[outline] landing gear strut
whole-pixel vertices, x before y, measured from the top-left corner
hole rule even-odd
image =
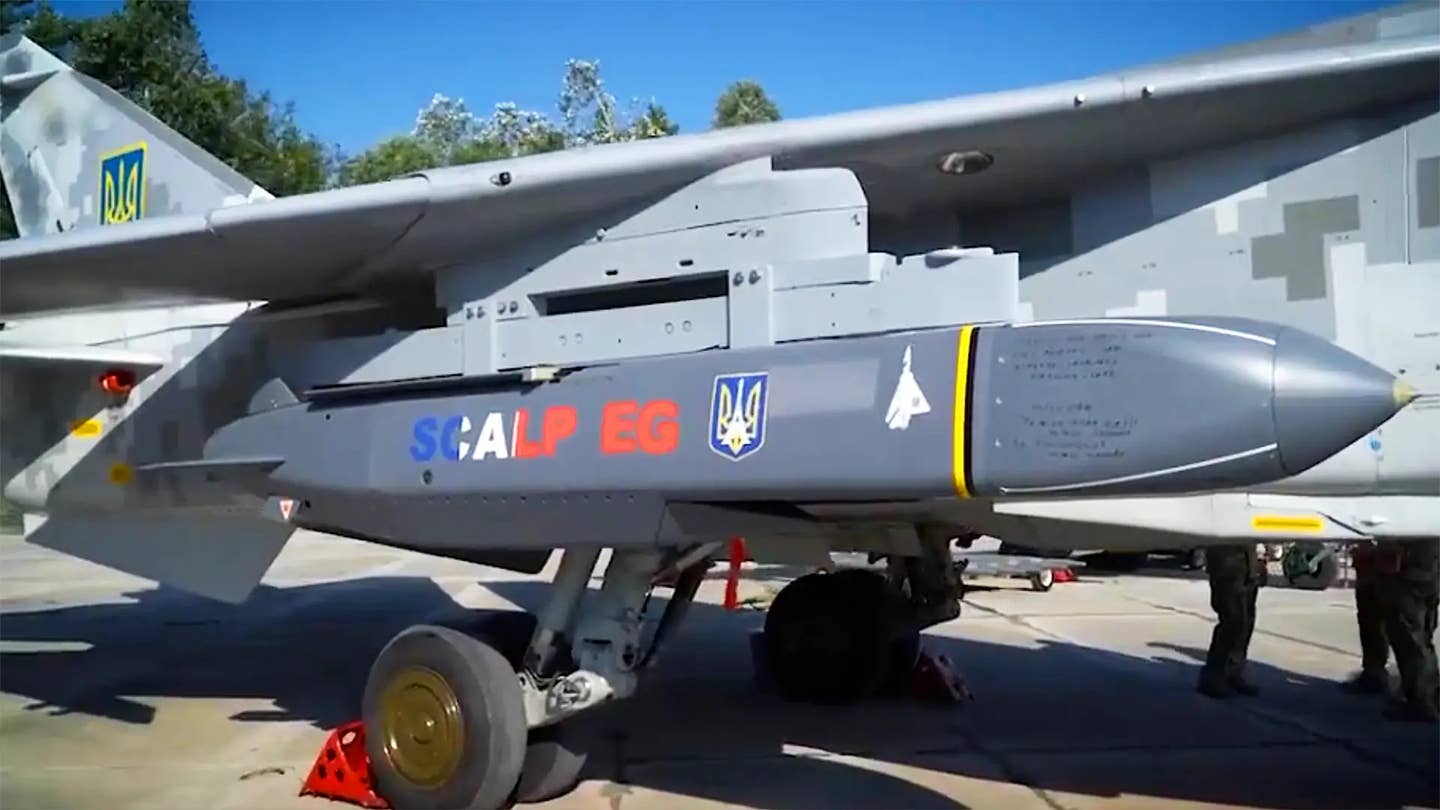
[[[576,784],[585,761],[584,751],[562,720],[601,703],[632,695],[639,677],[692,599],[717,543],[667,555],[654,549],[614,551],[601,588],[585,611],[581,609],[600,550],[594,547],[565,550],[549,601],[524,643],[514,638],[517,622],[496,623],[492,644],[443,626],[414,626],[397,635],[378,656],[368,677],[364,700],[367,751],[379,791],[393,806],[411,808],[499,808],[510,802],[542,801],[563,794]],[[654,582],[674,575],[675,592],[651,634],[645,639],[645,609]]]

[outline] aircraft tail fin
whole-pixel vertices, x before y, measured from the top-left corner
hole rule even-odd
[[[78,72],[18,32],[0,38],[0,167],[21,237],[129,222],[152,216],[206,211],[226,205],[273,198],[271,194],[110,88]]]
[[[207,361],[179,359],[106,345],[17,343],[3,340],[0,351],[0,498],[22,512],[26,541],[123,572],[227,602],[242,602],[263,576],[294,530],[285,510],[269,515],[267,501],[239,495],[283,460],[255,456],[214,460],[190,460],[200,452],[207,424],[227,419],[224,415],[194,416],[215,403],[206,394],[209,373],[224,374],[222,360],[204,370],[189,366]],[[134,386],[124,399],[117,399],[116,386]]]
[[[243,602],[260,581],[293,532],[293,526],[254,515],[203,512],[194,514],[142,513],[119,516],[50,516],[26,515],[26,541],[120,571],[231,604]]]

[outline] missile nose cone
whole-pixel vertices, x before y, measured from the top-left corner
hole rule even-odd
[[[1388,372],[1327,341],[1300,330],[1285,328],[1277,333],[1273,384],[1278,451],[1283,468],[1293,476],[1328,458],[1389,419],[1417,396],[1412,387]]]

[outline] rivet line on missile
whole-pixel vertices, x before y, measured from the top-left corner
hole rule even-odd
[[[955,381],[952,468],[955,489],[958,497],[968,498],[972,491],[970,461],[967,431],[972,420],[970,375],[973,367],[973,359],[975,347],[974,334],[976,327],[967,325],[959,329],[958,338]]]

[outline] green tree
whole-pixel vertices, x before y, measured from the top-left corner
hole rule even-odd
[[[638,138],[654,138],[677,134],[679,127],[669,117],[665,109],[657,103],[651,102],[645,106],[644,111],[636,118],[631,128],[632,133]]]
[[[511,156],[512,152],[502,142],[481,138],[472,138],[458,145],[451,153],[451,159],[449,165],[463,165],[488,161]]]
[[[188,0],[127,0],[122,8],[108,15],[83,19],[67,18],[44,1],[7,4],[0,18],[7,30],[17,28],[78,70],[107,85],[277,196],[323,189],[332,169],[328,147],[298,127],[291,105],[277,106],[267,93],[253,93],[244,82],[224,76],[211,65],[200,42]],[[9,215],[7,196],[0,228]]]
[[[253,94],[243,82],[223,76],[212,68],[200,43],[187,0],[127,0],[122,10],[103,17],[76,20],[61,15],[44,1],[2,1],[4,28],[21,27],[31,38],[80,70],[117,90],[167,124],[276,195],[382,181],[437,166],[466,164],[585,145],[669,136],[679,129],[659,103],[633,101],[629,114],[623,114],[602,80],[598,61],[570,60],[566,63],[556,121],[542,113],[519,108],[511,102],[497,103],[490,118],[475,118],[462,102],[438,94],[419,112],[412,132],[392,137],[349,159],[299,129],[291,105],[277,108],[267,93]],[[0,194],[0,233],[14,235],[7,199]],[[779,113],[765,100],[776,119]]]
[[[29,15],[33,14],[33,0],[0,0],[0,37],[13,28],[23,23]]]
[[[436,94],[418,113],[411,133],[392,137],[341,164],[338,181],[341,186],[382,181],[427,168],[467,164],[586,145],[668,136],[679,130],[659,103],[634,101],[629,115],[622,115],[613,96],[606,90],[596,61],[568,60],[557,109],[559,124],[541,112],[522,109],[512,102],[498,102],[489,118],[479,118],[470,113],[463,100]]]
[[[475,139],[478,124],[475,118],[469,111],[462,99],[453,100],[436,93],[429,104],[418,113],[412,136],[417,138],[440,157],[445,164],[453,163],[455,152]]]
[[[560,101],[558,106],[568,144],[574,146],[627,141],[675,134],[678,129],[663,108],[653,101],[643,104],[638,99],[632,100],[630,114],[622,115],[613,95],[606,89],[598,60],[567,60]]]
[[[344,163],[339,172],[338,183],[343,186],[380,182],[413,172],[444,165],[442,157],[433,146],[421,138],[413,135],[400,135],[388,139]]]
[[[565,148],[567,144],[565,134],[541,112],[521,109],[513,102],[502,102],[496,104],[490,118],[478,124],[479,137],[499,145],[502,151],[499,156],[513,156],[553,151]]]
[[[782,113],[757,82],[750,80],[741,80],[730,85],[717,99],[713,124],[714,128],[722,128],[757,123],[779,121]]]
[[[33,0],[0,0],[0,37],[14,29],[21,28],[31,25],[32,21],[40,14],[44,5]]]
[[[567,63],[559,105],[559,109],[568,141],[575,145],[610,142],[617,138],[617,115],[615,98],[605,89],[598,61],[569,59]]]
[[[27,2],[31,9],[23,21],[26,35],[64,60],[68,60],[72,56],[73,44],[82,23],[63,16],[46,2],[33,3]]]

